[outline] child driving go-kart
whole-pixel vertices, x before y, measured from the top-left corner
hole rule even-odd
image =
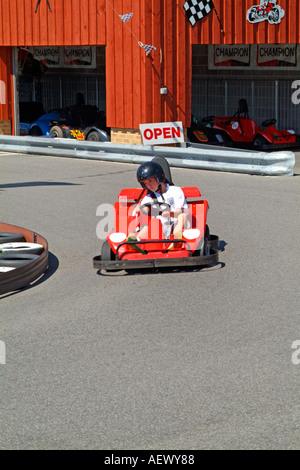
[[[219,237],[215,235],[211,235],[207,223],[208,201],[201,198],[200,190],[196,187],[178,187],[173,184],[169,165],[166,159],[157,156],[152,160],[139,166],[137,172],[137,179],[140,184],[140,188],[124,188],[119,192],[118,199],[114,205],[114,229],[108,232],[101,248],[101,255],[94,256],[93,261],[94,268],[107,271],[134,270],[144,268],[156,269],[162,267],[174,268],[196,266],[204,267],[218,263]]]
[[[149,238],[149,233],[147,219],[150,214],[151,219],[155,217],[161,221],[164,238],[168,240],[173,233],[175,239],[182,239],[182,230],[187,227],[188,217],[188,206],[183,192],[181,188],[165,182],[165,177],[161,166],[154,162],[146,162],[139,167],[137,171],[137,179],[143,188],[147,193],[136,209],[136,213],[140,214],[141,222],[141,228],[135,233],[129,234],[127,240],[132,241],[136,240],[141,241]],[[173,243],[168,249],[173,249],[180,244]],[[132,249],[137,249],[134,244]]]

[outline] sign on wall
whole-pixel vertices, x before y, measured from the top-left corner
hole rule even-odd
[[[263,21],[267,21],[271,24],[279,24],[284,16],[285,12],[280,5],[277,5],[277,0],[261,0],[259,5],[253,5],[247,12],[247,20],[251,23],[258,23]]]
[[[43,63],[48,67],[61,67],[61,54],[60,47],[34,47],[33,49],[32,47],[32,52],[36,60],[38,60]]]
[[[213,65],[217,67],[219,66],[232,67],[242,66],[243,67],[249,67],[251,62],[251,45],[214,45],[214,52]]]
[[[209,45],[208,54],[208,68],[212,70],[221,69],[257,70],[262,68],[271,69],[300,70],[300,47],[296,44],[263,44],[259,45]]]
[[[154,145],[169,144],[184,143],[184,134],[183,129],[182,122],[168,122],[166,123],[158,123],[144,124],[140,124],[140,131],[142,136],[142,140],[144,145]]]
[[[66,47],[35,47],[31,49],[35,59],[43,63],[48,67],[61,68],[96,68],[96,48],[93,46],[70,46]]]
[[[257,58],[256,65],[259,67],[275,67],[279,68],[288,67],[297,67],[297,44],[287,44],[271,45],[267,45],[257,45]]]

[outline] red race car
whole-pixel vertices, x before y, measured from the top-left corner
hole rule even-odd
[[[237,112],[231,117],[222,117],[208,116],[202,119],[202,122],[207,124],[210,127],[226,134],[228,140],[225,145],[232,143],[240,145],[241,146],[259,149],[273,149],[294,147],[299,145],[296,134],[293,130],[283,130],[279,131],[274,125],[276,123],[276,119],[268,119],[261,124],[261,129],[255,122],[255,121],[249,118],[247,101],[243,99],[239,100],[239,107]]]
[[[136,208],[145,191],[143,188],[122,189],[114,205],[115,229],[107,234],[107,237],[102,246],[101,255],[93,257],[93,264],[94,268],[107,271],[126,270],[144,268],[204,266],[218,263],[219,257],[219,238],[214,235],[210,235],[207,220],[208,202],[202,199],[198,187],[181,187],[188,203],[190,226],[182,232],[182,238],[177,243],[175,238],[164,239],[160,218],[153,217],[153,213],[158,213],[163,210],[162,203],[153,202],[151,209],[151,215],[148,215],[149,239],[139,241],[127,241],[128,235],[136,230],[141,222],[141,215],[136,213]],[[172,185],[167,161],[162,157],[155,157],[153,160],[164,168],[165,181]],[[134,251],[130,245],[135,245]]]

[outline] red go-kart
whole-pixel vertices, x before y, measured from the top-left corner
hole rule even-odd
[[[148,216],[149,239],[140,241],[127,241],[128,234],[134,232],[141,222],[141,216],[136,214],[135,209],[145,190],[141,188],[122,189],[114,206],[115,221],[114,230],[108,233],[101,250],[101,255],[93,257],[93,266],[97,269],[109,271],[126,270],[144,268],[155,268],[166,267],[173,268],[193,266],[206,266],[218,263],[219,238],[214,235],[210,235],[207,220],[208,202],[202,199],[198,187],[183,187],[182,189],[188,202],[190,226],[182,232],[183,238],[176,243],[176,239],[164,239],[161,222],[158,218]],[[159,204],[153,202],[152,213],[160,210]],[[164,157],[154,157],[156,162]],[[169,249],[173,242],[175,249]],[[131,245],[136,245],[133,251]],[[165,181],[171,181],[168,177]],[[163,165],[168,161],[164,160]]]
[[[237,143],[241,146],[249,147],[258,149],[279,148],[286,148],[299,145],[299,141],[297,144],[297,136],[293,130],[284,130],[280,131],[273,125],[276,123],[276,119],[266,119],[261,125],[262,129],[251,119],[249,118],[248,111],[248,106],[246,100],[242,99],[239,102],[239,107],[237,112],[231,117],[222,117],[208,116],[202,119],[202,121],[214,129],[221,131],[226,134],[230,142]]]

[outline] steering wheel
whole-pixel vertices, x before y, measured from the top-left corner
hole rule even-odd
[[[274,119],[268,119],[262,122],[261,126],[263,127],[267,127],[271,126],[275,124],[277,120],[273,118]]]
[[[141,212],[155,217],[162,214],[165,211],[170,211],[171,207],[168,203],[164,202],[158,202],[150,203],[151,202],[141,205],[140,208]]]
[[[207,117],[202,118],[202,122],[207,123],[208,123],[214,120],[214,116],[205,116]]]

